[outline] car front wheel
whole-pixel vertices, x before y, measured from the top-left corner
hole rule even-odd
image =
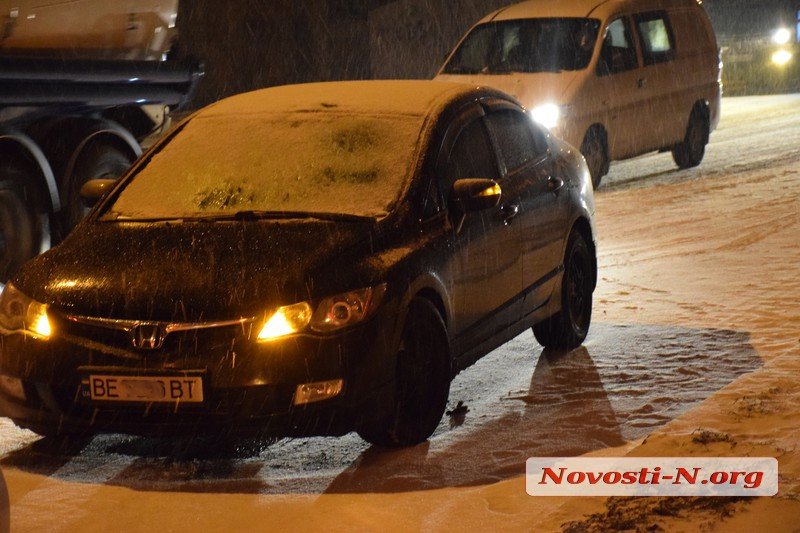
[[[444,413],[449,395],[450,379],[450,360],[448,339],[445,324],[436,307],[427,299],[415,298],[410,303],[406,322],[397,354],[394,398],[386,411],[363,425],[358,432],[363,439],[375,445],[387,447],[411,446],[427,440],[434,432]]]
[[[533,333],[538,342],[545,348],[564,350],[570,350],[579,347],[587,336],[591,320],[594,281],[593,263],[590,249],[584,237],[574,229],[569,238],[565,258],[561,290],[561,310],[555,315],[533,326]]]

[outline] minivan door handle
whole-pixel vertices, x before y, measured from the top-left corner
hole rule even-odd
[[[506,226],[510,225],[512,221],[519,213],[519,205],[507,205],[509,204],[500,206],[500,211],[503,222]]]

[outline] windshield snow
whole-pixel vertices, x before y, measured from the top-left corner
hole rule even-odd
[[[600,21],[593,19],[571,18],[542,18],[492,22],[476,26],[464,40],[442,72],[446,74],[502,74],[516,72],[530,73],[537,72],[558,72],[564,70],[582,70],[588,66],[598,35]]]
[[[144,220],[212,217],[246,211],[325,213],[373,217],[382,217],[388,214],[403,191],[412,171],[424,117],[420,115],[364,115],[329,112],[276,113],[198,116],[190,122],[134,176],[104,216],[103,220]]]

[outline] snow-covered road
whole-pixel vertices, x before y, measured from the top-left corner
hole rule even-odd
[[[651,155],[613,165],[597,196],[600,227],[600,281],[596,297],[593,327],[584,348],[562,355],[544,353],[527,332],[459,375],[452,386],[450,408],[462,401],[469,409],[466,415],[446,417],[429,443],[407,450],[387,452],[370,448],[356,437],[284,440],[237,458],[209,458],[190,450],[179,459],[173,456],[185,443],[114,435],[102,436],[71,450],[17,429],[8,420],[0,419],[0,464],[9,485],[13,530],[102,529],[115,526],[115,512],[126,528],[190,529],[199,525],[224,526],[224,510],[252,513],[253,524],[295,526],[304,524],[374,526],[398,513],[410,516],[409,529],[448,524],[478,491],[485,507],[469,508],[472,523],[513,524],[515,513],[483,493],[511,483],[525,496],[519,480],[527,457],[585,454],[637,441],[688,412],[743,375],[763,368],[765,357],[759,347],[765,343],[723,308],[715,318],[712,294],[697,295],[719,275],[740,279],[744,266],[720,262],[719,271],[674,288],[651,280],[653,267],[673,277],[693,268],[681,262],[697,243],[697,224],[732,224],[731,233],[709,238],[708,250],[735,251],[756,241],[736,239],[754,232],[759,218],[725,221],[699,216],[695,208],[707,208],[717,190],[728,189],[738,175],[757,188],[760,174],[784,176],[764,198],[781,202],[781,190],[797,191],[800,174],[790,175],[800,164],[800,95],[724,99],[721,128],[714,134],[701,168],[677,172],[669,154]],[[727,194],[725,203],[740,197],[743,214],[753,201],[753,193]],[[249,524],[240,515],[229,524]],[[661,239],[664,224],[673,234]],[[673,232],[688,223],[686,234]]]

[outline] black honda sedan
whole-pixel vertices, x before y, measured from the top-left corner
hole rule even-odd
[[[596,272],[592,185],[580,153],[541,130],[513,98],[494,90],[437,82],[398,81],[318,84],[273,88],[232,97],[196,113],[149,151],[119,182],[90,181],[81,192],[95,209],[62,244],[27,264],[3,290],[0,304],[0,414],[42,435],[108,432],[154,435],[228,434],[246,436],[340,435],[355,430],[369,442],[393,447],[427,440],[443,417],[452,376],[529,327],[545,347],[568,349],[581,345],[589,329]]]

